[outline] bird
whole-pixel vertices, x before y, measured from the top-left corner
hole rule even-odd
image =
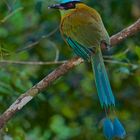
[[[104,120],[103,127],[104,134],[107,139],[110,140],[114,137],[124,138],[126,134],[126,132],[123,126],[117,117],[114,118],[113,121],[109,117],[109,113],[112,108],[115,108],[115,100],[109,80],[107,72],[105,66],[102,53],[102,47],[103,45],[106,50],[109,50],[111,46],[110,42],[110,38],[108,33],[105,27],[101,17],[99,13],[94,9],[90,7],[85,4],[80,0],[57,0],[59,3],[49,6],[49,8],[58,9],[60,12],[61,16],[60,27],[60,31],[62,36],[65,41],[72,49],[76,55],[80,57],[84,60],[89,62],[92,66],[95,82],[100,103],[102,108],[105,110],[106,116]]]

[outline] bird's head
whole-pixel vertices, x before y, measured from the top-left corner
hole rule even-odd
[[[55,4],[48,7],[49,8],[57,9],[62,10],[64,10],[75,9],[77,4],[82,2],[79,0],[61,0],[61,3],[59,4]]]

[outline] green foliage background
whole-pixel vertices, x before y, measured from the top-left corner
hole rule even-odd
[[[0,140],[94,140],[104,140],[101,127],[101,120],[104,115],[103,111],[100,106],[97,95],[93,76],[90,65],[85,63],[77,67],[64,76],[59,79],[45,91],[33,100],[10,120],[3,130],[0,135]],[[60,52],[58,60],[66,60],[72,58],[74,55],[69,47],[63,41],[58,30],[50,36],[49,34],[58,28],[60,19],[59,11],[50,10],[46,7],[54,1],[20,0],[0,0],[0,60],[31,61],[56,61],[56,53]],[[138,140],[140,137],[140,33],[130,38],[129,38],[112,50],[112,58],[105,58],[112,61],[106,64],[107,68],[114,93],[117,99],[117,110],[116,112],[126,128],[127,134],[126,140]],[[0,113],[2,114],[16,98],[26,91],[45,76],[59,66],[57,65],[48,65],[44,66],[36,65],[19,65],[3,63],[0,63]],[[106,27],[110,35],[114,34],[133,23],[135,21],[140,17],[140,4],[139,0],[85,0],[85,3],[93,7],[100,12]],[[117,65],[112,59],[117,61]]]

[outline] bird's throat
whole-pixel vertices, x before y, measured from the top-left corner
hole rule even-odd
[[[70,15],[73,11],[74,13],[75,9],[70,9],[68,10],[60,10],[61,18],[65,18],[63,17]]]

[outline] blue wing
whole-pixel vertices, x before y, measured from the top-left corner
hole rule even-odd
[[[90,49],[87,48],[83,46],[77,42],[68,37],[67,36],[66,40],[69,45],[74,51],[76,55],[77,55],[85,60],[89,60],[90,58],[91,53]]]

